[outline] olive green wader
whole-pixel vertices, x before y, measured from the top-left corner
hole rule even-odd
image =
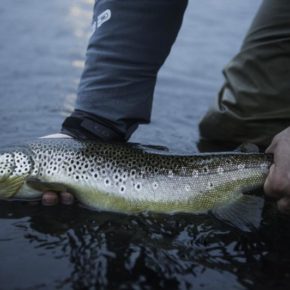
[[[268,146],[275,135],[290,125],[290,0],[264,0],[245,39],[240,51],[224,69],[225,83],[219,94],[216,105],[208,111],[200,123],[200,134],[203,141],[224,144],[228,143],[237,144],[248,142],[254,143],[264,148]]]

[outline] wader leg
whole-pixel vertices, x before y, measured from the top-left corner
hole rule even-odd
[[[72,115],[65,120],[62,131],[80,139],[93,138],[100,138],[104,140],[127,140],[140,123],[148,123],[150,119],[153,94],[158,71],[168,55],[181,25],[184,12],[187,4],[187,0],[96,0],[94,11],[94,22],[95,30],[90,40],[87,51],[85,68],[80,82],[75,110]]]
[[[223,144],[249,142],[265,147],[269,145],[274,135],[290,125],[290,0],[264,0],[245,39],[240,52],[224,69],[225,83],[219,95],[217,105],[209,111],[200,123],[200,135],[203,140]]]

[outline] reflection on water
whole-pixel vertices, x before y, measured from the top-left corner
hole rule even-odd
[[[90,31],[88,30],[89,25],[87,25],[91,22],[93,11],[92,7],[94,1],[89,0],[87,1],[75,1],[71,2],[68,8],[69,8],[68,20],[70,23],[73,30],[74,34],[77,38],[84,39],[88,39]]]
[[[202,215],[179,214],[170,216],[157,214],[127,215],[91,211],[76,207],[60,207],[44,209],[40,206],[32,206],[20,204],[0,203],[0,218],[14,221],[13,226],[19,233],[21,245],[28,241],[31,260],[45,266],[46,271],[55,271],[50,268],[53,259],[53,265],[60,261],[67,260],[67,270],[56,273],[54,279],[44,282],[40,288],[73,289],[119,289],[217,289],[224,286],[228,289],[272,289],[273,286],[286,287],[290,276],[290,253],[288,248],[290,231],[290,226],[285,219],[269,210],[269,221],[266,212],[264,224],[258,232],[246,234],[227,228],[212,218]],[[0,243],[10,251],[0,254],[4,261],[13,250],[13,244],[7,246],[11,241],[1,234]],[[24,265],[32,267],[36,276],[30,280],[30,285],[36,285],[38,268],[24,260]],[[2,262],[0,268],[1,281],[5,284],[7,280],[3,274],[7,272]],[[25,281],[26,277],[18,273],[18,279]]]

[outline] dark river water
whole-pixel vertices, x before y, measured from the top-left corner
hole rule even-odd
[[[271,205],[265,208],[262,224],[258,231],[246,234],[226,226],[208,215],[180,214],[176,215],[144,214],[131,216],[113,213],[90,211],[77,205],[69,207],[59,206],[46,208],[39,205],[0,202],[0,289],[230,289],[290,289],[290,224],[288,218],[277,214]],[[89,0],[52,0],[48,1],[30,0],[0,0],[0,62],[1,66],[0,75],[0,133],[1,147],[58,131],[63,118],[72,110],[77,86],[82,69],[85,50],[89,33],[93,2]],[[213,101],[223,81],[221,71],[223,67],[238,50],[244,35],[260,3],[256,0],[235,1],[229,0],[191,0],[184,20],[184,24],[170,56],[160,73],[156,91],[151,125],[140,127],[131,140],[138,143],[163,145],[178,153],[195,153],[198,137],[198,121]]]

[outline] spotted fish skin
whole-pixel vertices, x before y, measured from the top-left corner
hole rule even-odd
[[[43,139],[15,149],[4,150],[0,155],[0,198],[22,198],[26,199],[40,197],[43,190],[66,190],[73,193],[80,202],[90,207],[123,212],[153,211],[162,212],[204,212],[232,201],[240,197],[242,191],[249,190],[263,185],[272,161],[272,155],[262,154],[230,153],[204,154],[189,156],[183,156],[153,153],[139,148],[135,145],[97,142],[82,142],[71,139]]]

